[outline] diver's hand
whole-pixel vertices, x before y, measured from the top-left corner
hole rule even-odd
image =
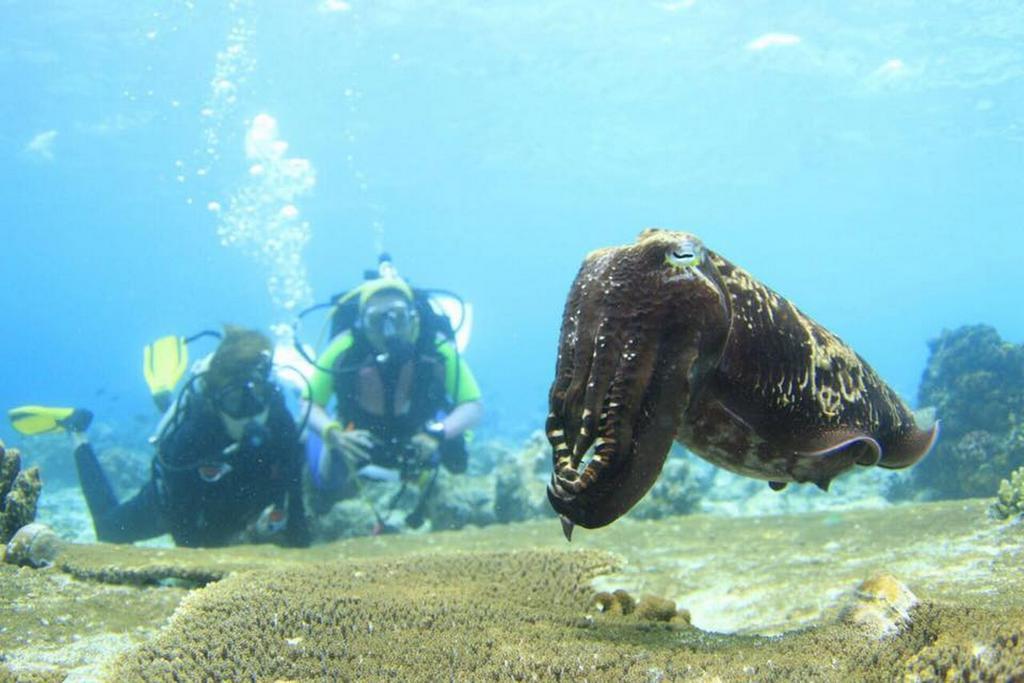
[[[412,436],[409,442],[413,449],[416,455],[417,462],[422,465],[427,465],[432,464],[432,461],[440,446],[440,439],[425,432],[421,431]]]
[[[368,462],[371,458],[370,452],[375,444],[374,436],[367,430],[362,429],[345,431],[338,429],[331,429],[327,437],[327,445],[330,450],[341,454],[347,459],[353,462]]]

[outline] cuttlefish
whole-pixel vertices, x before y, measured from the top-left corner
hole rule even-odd
[[[713,464],[742,475],[766,480],[777,491],[789,482],[812,483],[826,490],[833,477],[858,465],[900,469],[911,465],[925,456],[938,435],[938,422],[921,428],[902,399],[843,341],[745,271],[709,249],[693,234],[648,228],[630,245],[595,250],[586,257],[569,292],[563,315],[555,378],[550,391],[546,433],[553,450],[554,469],[547,498],[561,517],[567,538],[576,524],[588,528],[605,526],[624,514],[647,493],[659,475],[674,440]]]

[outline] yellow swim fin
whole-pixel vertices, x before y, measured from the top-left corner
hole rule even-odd
[[[188,368],[188,357],[187,342],[185,338],[171,335],[158,339],[144,348],[144,361],[143,366],[144,376],[154,401],[161,411],[165,411],[169,406],[176,385]]]
[[[83,431],[87,429],[93,417],[92,413],[85,409],[28,405],[10,409],[8,415],[12,425],[18,432],[27,435],[35,435],[65,431]]]

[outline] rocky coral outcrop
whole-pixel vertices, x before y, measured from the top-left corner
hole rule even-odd
[[[494,499],[495,520],[503,523],[523,521],[551,514],[546,495],[546,483],[550,475],[550,447],[543,432],[538,430],[531,435],[522,448],[517,451],[507,449],[495,470]]]
[[[878,640],[895,636],[912,624],[912,612],[920,603],[919,599],[912,593],[908,587],[891,574],[883,573],[874,576],[862,582],[856,590],[854,602],[845,612],[843,616],[845,621],[861,629],[871,638]]]
[[[42,487],[38,469],[33,467],[22,472],[20,454],[16,449],[6,449],[0,441],[0,544],[6,544],[18,529],[34,520],[39,496]]]
[[[673,452],[666,461],[659,477],[649,492],[630,512],[630,516],[639,519],[659,519],[670,516],[688,514],[696,511],[701,501],[703,491],[693,473],[693,468],[690,461]]]
[[[933,497],[954,498],[990,496],[1011,470],[1024,465],[1024,346],[1006,342],[989,326],[977,325],[944,332],[929,344],[931,355],[920,386],[918,399],[919,405],[933,407],[942,424],[942,434],[932,453],[911,470],[914,487],[928,489]]]
[[[497,522],[514,522],[549,517],[554,514],[547,500],[546,487],[551,475],[551,448],[543,432],[537,430],[519,450],[508,452],[502,462],[496,469],[495,494],[495,517]],[[693,471],[692,460],[687,459],[681,448],[674,451],[667,460],[658,479],[652,488],[629,514],[633,519],[657,519],[694,512],[700,503],[702,490]]]
[[[483,526],[494,524],[496,520],[493,481],[492,476],[453,475],[442,469],[438,474],[435,490],[423,503],[423,513],[430,522],[432,531],[460,529],[468,525]],[[409,515],[405,517],[406,524],[412,523]],[[410,513],[414,518],[417,513],[414,508]]]
[[[4,559],[7,563],[37,568],[51,566],[63,548],[64,541],[46,525],[34,522],[23,526],[14,534],[7,545]]]

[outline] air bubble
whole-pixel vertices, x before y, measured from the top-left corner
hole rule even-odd
[[[289,144],[280,138],[276,119],[265,113],[253,118],[245,139],[245,151],[250,162],[248,183],[231,196],[227,209],[218,212],[220,223],[218,230],[222,243],[236,245],[248,256],[268,268],[267,285],[274,303],[290,311],[306,305],[313,299],[301,253],[312,235],[309,223],[300,219],[300,210],[294,201],[315,187],[316,171],[307,159],[285,157]]]

